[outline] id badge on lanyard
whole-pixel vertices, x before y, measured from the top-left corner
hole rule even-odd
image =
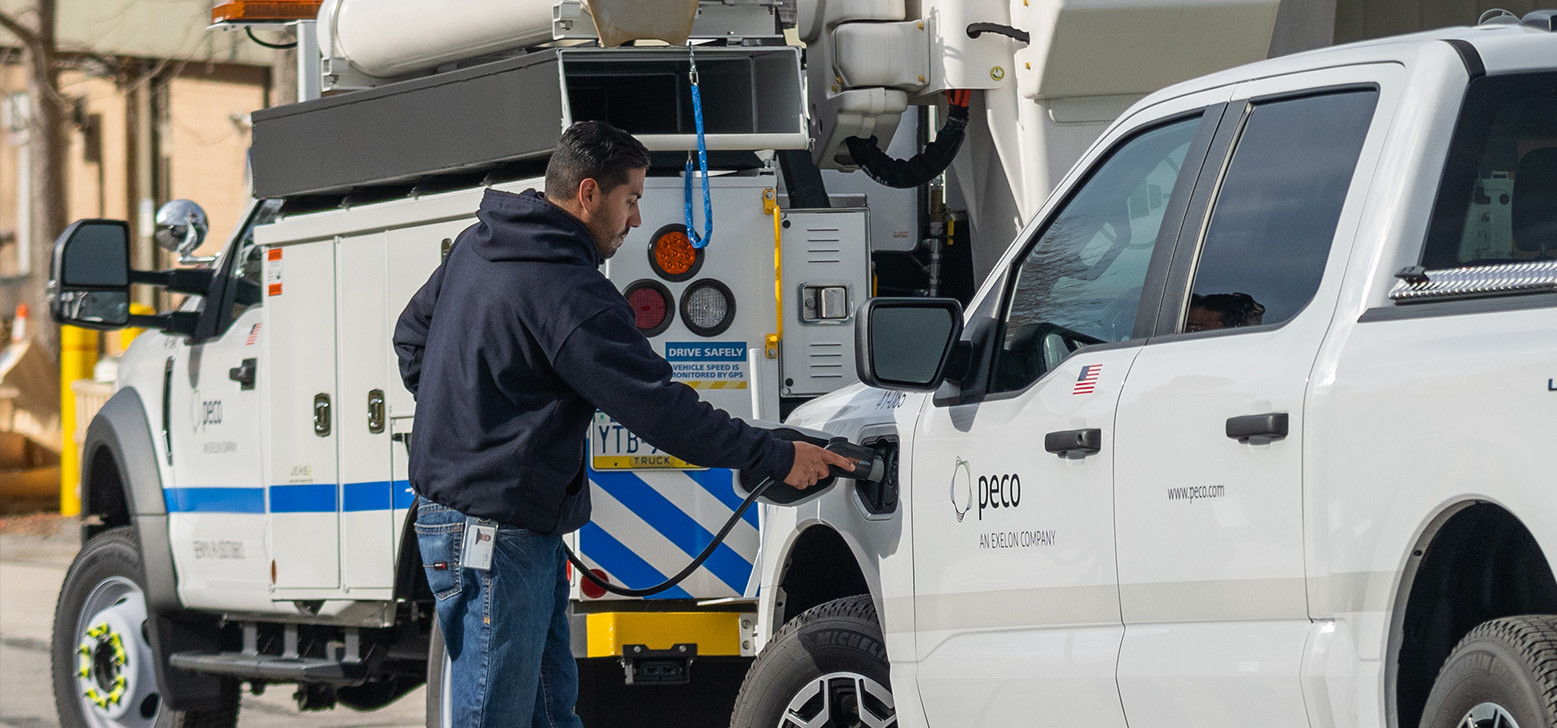
[[[495,523],[487,520],[471,518],[467,520],[462,551],[462,565],[466,568],[482,571],[490,570],[492,564],[497,527]]]

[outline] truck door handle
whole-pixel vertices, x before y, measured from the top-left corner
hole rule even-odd
[[[1046,451],[1065,457],[1075,454],[1085,456],[1098,453],[1101,449],[1101,430],[1097,428],[1081,429],[1051,432],[1046,434],[1044,443]]]
[[[240,365],[241,366],[229,369],[229,377],[232,381],[239,382],[241,390],[254,390],[257,365],[257,359],[243,359]]]
[[[315,396],[313,403],[313,425],[315,434],[321,437],[328,437],[331,432],[331,407],[329,394],[321,393]]]
[[[377,434],[384,432],[384,411],[385,399],[383,390],[375,389],[368,393],[368,428],[370,433]]]
[[[1283,412],[1231,417],[1226,420],[1225,433],[1227,437],[1246,443],[1255,438],[1274,440],[1285,438],[1289,432],[1289,415]]]

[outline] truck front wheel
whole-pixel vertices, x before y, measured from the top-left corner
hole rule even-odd
[[[1546,728],[1557,725],[1557,615],[1533,615],[1492,620],[1475,627],[1458,645],[1442,667],[1427,701],[1421,724],[1422,728]]]
[[[240,701],[236,689],[230,691],[230,701],[218,709],[206,711],[175,711],[166,707],[157,677],[154,652],[149,644],[143,570],[137,540],[128,526],[106,531],[89,540],[77,556],[65,578],[56,609],[51,648],[51,672],[56,705],[62,727],[71,728],[229,728],[235,725]]]
[[[886,728],[897,725],[890,688],[888,660],[875,609],[869,595],[857,595],[816,606],[785,625],[757,658],[740,688],[731,728],[802,728],[843,727]]]

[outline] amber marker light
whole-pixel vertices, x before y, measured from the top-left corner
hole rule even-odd
[[[211,12],[211,20],[213,24],[259,22],[282,22],[300,20],[314,20],[317,16],[323,0],[266,0],[262,1],[240,0],[233,0],[216,6]]]
[[[656,231],[648,251],[650,263],[656,274],[667,281],[678,282],[687,280],[697,273],[702,264],[704,255],[703,251],[694,247],[684,225],[672,224],[663,227]]]

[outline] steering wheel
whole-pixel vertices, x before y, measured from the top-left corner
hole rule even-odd
[[[1048,322],[1023,325],[1012,338],[1005,351],[1000,356],[996,376],[999,386],[1009,389],[1023,386],[1050,371],[1073,352],[1087,345],[1104,343],[1102,340],[1060,325]]]
[[[1096,338],[1057,324],[1046,322],[1037,325],[1032,333],[1037,340],[1045,372],[1056,367],[1073,352],[1085,346],[1104,343],[1102,339]]]

